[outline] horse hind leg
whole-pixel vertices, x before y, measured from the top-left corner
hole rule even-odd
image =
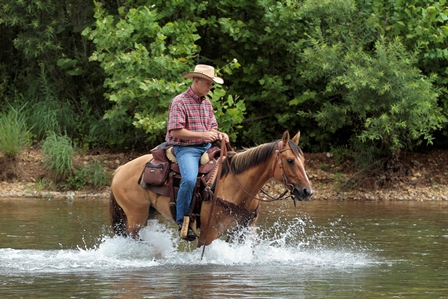
[[[127,222],[126,220],[127,227],[127,231],[128,235],[136,239],[140,239],[139,231],[146,226],[147,226],[147,222],[150,216],[150,206],[149,202],[141,204],[137,205],[134,205],[130,207],[124,207],[124,211],[127,217]]]
[[[112,191],[111,193],[110,200],[110,218],[113,231],[115,235],[120,236],[127,237],[129,236],[138,239],[140,229],[146,225],[150,212],[150,206],[144,207],[142,208],[134,207],[131,209],[126,209],[126,211],[118,204]]]
[[[111,191],[109,208],[110,210],[110,219],[111,225],[115,235],[121,236],[125,236],[126,237],[128,235],[126,223],[127,223],[127,218],[125,213],[123,209],[118,204],[113,193]]]

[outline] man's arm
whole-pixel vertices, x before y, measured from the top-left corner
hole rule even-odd
[[[178,138],[184,140],[203,139],[207,142],[213,142],[217,140],[222,138],[224,133],[221,133],[215,130],[203,132],[199,132],[193,131],[183,128],[179,129],[174,129],[169,132],[173,137]],[[226,142],[228,138],[227,134],[224,135],[227,136]]]

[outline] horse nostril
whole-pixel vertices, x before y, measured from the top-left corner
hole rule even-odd
[[[312,188],[303,188],[303,190],[302,191],[305,196],[309,197],[313,195],[314,191]]]

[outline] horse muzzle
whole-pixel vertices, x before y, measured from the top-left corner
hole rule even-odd
[[[310,199],[314,192],[314,190],[310,187],[296,188],[298,187],[294,186],[293,187],[291,191],[291,198],[295,201],[307,201]]]

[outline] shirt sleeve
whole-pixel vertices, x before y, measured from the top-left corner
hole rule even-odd
[[[207,99],[209,112],[210,126],[210,130],[214,129],[217,130],[218,128],[218,124],[216,118],[214,114],[214,111],[211,102],[208,100]]]
[[[184,111],[182,103],[176,99],[174,100],[173,100],[170,106],[168,118],[168,124],[167,128],[168,132],[175,129],[180,129],[185,128],[186,118],[186,111]]]

